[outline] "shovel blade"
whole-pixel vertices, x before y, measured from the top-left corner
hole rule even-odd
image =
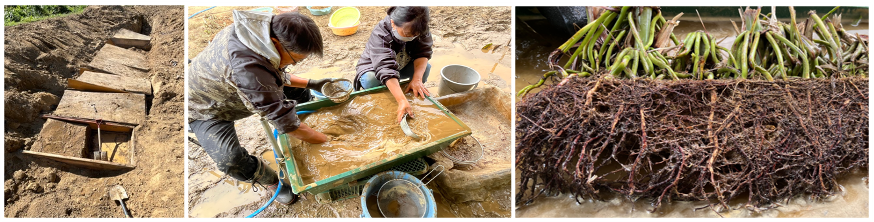
[[[109,194],[111,199],[114,200],[120,201],[126,199],[128,199],[128,195],[122,186],[118,185],[113,185],[115,186],[110,187]]]

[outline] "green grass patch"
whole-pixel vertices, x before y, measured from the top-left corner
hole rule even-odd
[[[20,24],[43,20],[48,18],[57,17],[73,14],[81,13],[86,6],[82,5],[71,5],[67,6],[63,5],[4,5],[5,12],[4,17],[4,26],[12,26]]]

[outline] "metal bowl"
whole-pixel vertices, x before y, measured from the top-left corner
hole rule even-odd
[[[377,204],[381,214],[385,217],[392,218],[392,217],[421,218],[425,216],[426,210],[426,198],[418,186],[409,180],[401,179],[393,179],[382,185],[377,196]]]
[[[321,93],[331,100],[336,103],[340,103],[344,102],[348,100],[353,90],[353,86],[351,81],[347,79],[336,79],[331,82],[327,83],[322,86]]]

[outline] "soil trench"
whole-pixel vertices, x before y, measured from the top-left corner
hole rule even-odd
[[[184,189],[184,173],[182,125],[183,121],[184,49],[184,9],[180,6],[89,6],[82,13],[5,27],[4,96],[5,101],[4,208],[5,217],[125,217],[117,203],[110,199],[107,192],[110,185],[123,185],[130,198],[124,202],[134,217],[184,217]],[[137,127],[136,169],[127,171],[104,171],[87,169],[19,153],[18,151],[33,149],[37,136],[46,121],[38,115],[55,110],[67,86],[67,78],[78,78],[79,68],[86,67],[113,34],[121,28],[152,36],[150,51],[135,49],[136,53],[144,54],[144,64],[149,68],[146,78],[152,84],[150,100],[146,105],[147,114]],[[115,146],[114,137],[104,131],[103,139],[105,151]],[[128,161],[117,158],[114,162]],[[119,136],[117,142],[126,140]],[[85,118],[93,118],[93,112]],[[121,142],[118,152],[124,148]]]

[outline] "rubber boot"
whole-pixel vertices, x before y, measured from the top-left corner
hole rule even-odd
[[[267,189],[271,191],[271,195],[277,190],[279,183],[279,179],[277,173],[272,169],[268,167],[264,167],[265,165],[262,161],[258,160],[259,165],[252,180],[254,183],[258,183]],[[298,195],[293,193],[290,186],[286,183],[283,183],[282,188],[280,192],[277,196],[274,201],[278,203],[286,205],[290,205],[296,202]]]

